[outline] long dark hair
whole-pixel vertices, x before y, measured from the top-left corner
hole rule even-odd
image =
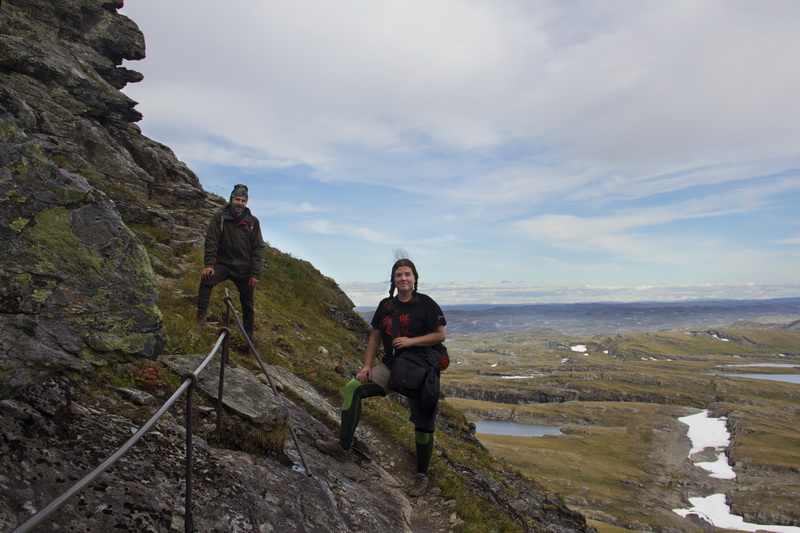
[[[394,281],[394,275],[397,269],[401,267],[409,267],[414,275],[415,280],[410,303],[415,303],[417,299],[417,295],[419,276],[416,268],[413,262],[409,259],[405,258],[401,258],[394,263],[391,272],[390,280],[389,299],[386,304],[387,306],[387,310],[392,311],[394,308],[394,302],[395,298],[394,295],[396,288]]]

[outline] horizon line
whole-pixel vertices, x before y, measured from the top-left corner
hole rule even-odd
[[[766,302],[778,300],[796,300],[800,301],[800,295],[796,296],[771,297],[757,298],[707,298],[664,300],[633,300],[629,301],[615,300],[578,301],[572,302],[561,301],[543,302],[529,302],[507,303],[492,302],[482,303],[478,302],[474,303],[448,304],[441,305],[441,309],[456,309],[470,307],[487,307],[491,308],[508,307],[517,307],[539,305],[621,305],[644,304],[694,304],[708,302]],[[355,305],[354,309],[372,310],[375,306]]]
[[[561,286],[524,285],[510,286],[506,284],[495,285],[459,283],[450,282],[427,284],[418,291],[430,295],[441,306],[487,305],[491,306],[588,303],[622,303],[649,302],[670,303],[725,300],[736,301],[800,298],[800,284],[761,284],[749,283],[725,285],[721,284],[654,286],[650,285],[620,286],[601,285]],[[351,282],[338,285],[357,307],[374,307],[388,295],[388,282]]]

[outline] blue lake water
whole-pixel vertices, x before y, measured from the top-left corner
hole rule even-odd
[[[721,376],[746,378],[755,379],[766,379],[772,381],[783,381],[787,383],[793,383],[800,384],[800,374],[729,374],[725,372],[715,372],[714,376]],[[722,365],[728,367],[746,367],[767,366],[773,368],[796,368],[800,366],[792,363],[750,363],[745,365]]]
[[[786,382],[796,384],[800,384],[800,374],[752,374],[744,373],[740,374],[724,373],[717,373],[714,375],[730,377],[738,377]]]
[[[786,382],[796,384],[800,384],[800,374],[772,374],[730,373],[719,372],[713,374],[728,377],[740,377],[754,379],[759,379]],[[800,366],[796,364],[770,363],[753,363],[751,364],[735,364],[723,365],[726,367],[755,367],[792,368]]]
[[[533,437],[541,437],[547,435],[561,435],[562,433],[559,427],[538,425],[522,424],[510,421],[501,421],[489,420],[485,421],[475,422],[476,430],[477,433],[512,436]]]
[[[730,367],[765,367],[792,368],[800,366],[796,364],[776,363],[752,363],[750,364],[729,364],[723,366]]]

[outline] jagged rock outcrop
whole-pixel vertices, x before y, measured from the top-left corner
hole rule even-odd
[[[278,399],[251,372],[234,367],[226,368],[223,397],[226,408],[255,426],[266,431],[271,431],[285,426],[288,420],[288,412]],[[197,387],[216,402],[219,397],[219,388],[220,362],[212,361],[198,377]],[[158,359],[181,375],[194,371],[200,358],[196,355],[163,355]]]
[[[288,469],[277,455],[250,454],[211,446],[200,436],[194,437],[194,473],[192,514],[194,531],[317,531],[336,532],[365,531],[419,532],[453,531],[454,522],[447,504],[432,497],[411,502],[405,494],[405,486],[412,474],[411,465],[398,459],[404,454],[395,442],[385,446],[372,434],[360,432],[370,453],[343,464],[317,451],[312,444],[316,438],[330,438],[330,430],[291,401],[284,399],[312,476],[308,476],[295,449],[289,445],[285,452],[297,467]],[[11,530],[65,491],[118,449],[143,422],[142,416],[123,395],[92,395],[62,375],[30,388],[12,400],[0,400],[0,451],[3,455],[4,473],[0,478],[0,530]],[[44,522],[46,531],[56,520],[60,528],[87,530],[183,531],[185,523],[183,488],[185,480],[183,412],[164,416],[154,429],[86,490],[73,497]],[[454,461],[444,449],[440,460],[460,475],[468,491],[507,513],[521,531],[559,533],[595,531],[577,513],[517,473],[503,472],[491,478],[467,464]],[[211,409],[197,412],[195,426],[212,428],[217,420]],[[283,386],[297,387],[297,377],[290,377]],[[292,390],[300,394],[307,385]]]
[[[0,11],[0,262],[0,397],[8,397],[51,374],[67,369],[80,369],[132,357],[154,357],[163,349],[165,335],[156,303],[155,275],[138,235],[128,228],[149,227],[169,237],[170,251],[201,238],[205,217],[219,201],[203,191],[196,176],[166,147],[143,136],[133,122],[141,118],[133,101],[118,90],[128,82],[141,80],[141,74],[119,66],[123,60],[144,58],[144,39],[136,24],[116,11],[123,2],[92,0],[5,0]]]
[[[444,384],[442,388],[445,394],[453,397],[514,405],[538,404],[543,403],[562,403],[568,401],[574,401],[580,399],[580,391],[568,389],[556,390],[541,390],[527,391],[510,387],[489,387],[479,384],[458,384],[454,385]]]
[[[329,532],[372,531],[410,532],[410,505],[396,479],[376,464],[362,468],[356,463],[331,463],[329,458],[304,445],[304,452],[314,476],[308,477],[302,468],[287,468],[272,455],[262,456],[211,447],[200,437],[194,439],[195,475],[192,512],[194,531],[218,532],[249,531],[324,531]],[[9,462],[0,481],[0,530],[10,531],[79,480],[129,438],[138,425],[133,419],[119,414],[122,401],[115,397],[92,398],[79,394],[65,378],[60,377],[29,389],[13,400],[0,401],[0,430],[2,449]],[[93,486],[70,500],[42,525],[50,531],[56,521],[59,528],[99,531],[184,531],[185,519],[183,489],[185,474],[183,454],[185,434],[181,419],[169,415],[160,421],[155,432],[145,437],[111,469],[100,476]],[[325,427],[296,407],[292,413],[299,430],[309,439],[329,436]],[[286,451],[296,459],[293,448]]]
[[[786,325],[781,329],[785,329],[787,331],[800,331],[800,320],[796,320],[787,325]]]
[[[124,2],[117,0],[4,0],[0,13],[0,120],[24,131],[29,141],[37,145],[64,169],[84,176],[111,198],[127,224],[144,224],[158,227],[178,241],[194,241],[208,217],[208,209],[218,205],[218,199],[203,191],[196,175],[177,159],[169,148],[142,135],[135,123],[142,116],[135,108],[136,103],[119,90],[129,82],[141,81],[142,74],[120,66],[123,60],[141,60],[145,54],[144,37],[134,22],[117,12]]]

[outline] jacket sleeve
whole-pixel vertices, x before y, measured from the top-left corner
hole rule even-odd
[[[266,246],[263,240],[260,226],[260,222],[256,218],[251,236],[251,277],[258,279],[265,268],[265,258],[264,258]]]
[[[212,217],[206,232],[204,248],[204,267],[214,267],[216,263],[216,259],[221,233],[220,221],[221,217],[221,212],[217,212]]]

